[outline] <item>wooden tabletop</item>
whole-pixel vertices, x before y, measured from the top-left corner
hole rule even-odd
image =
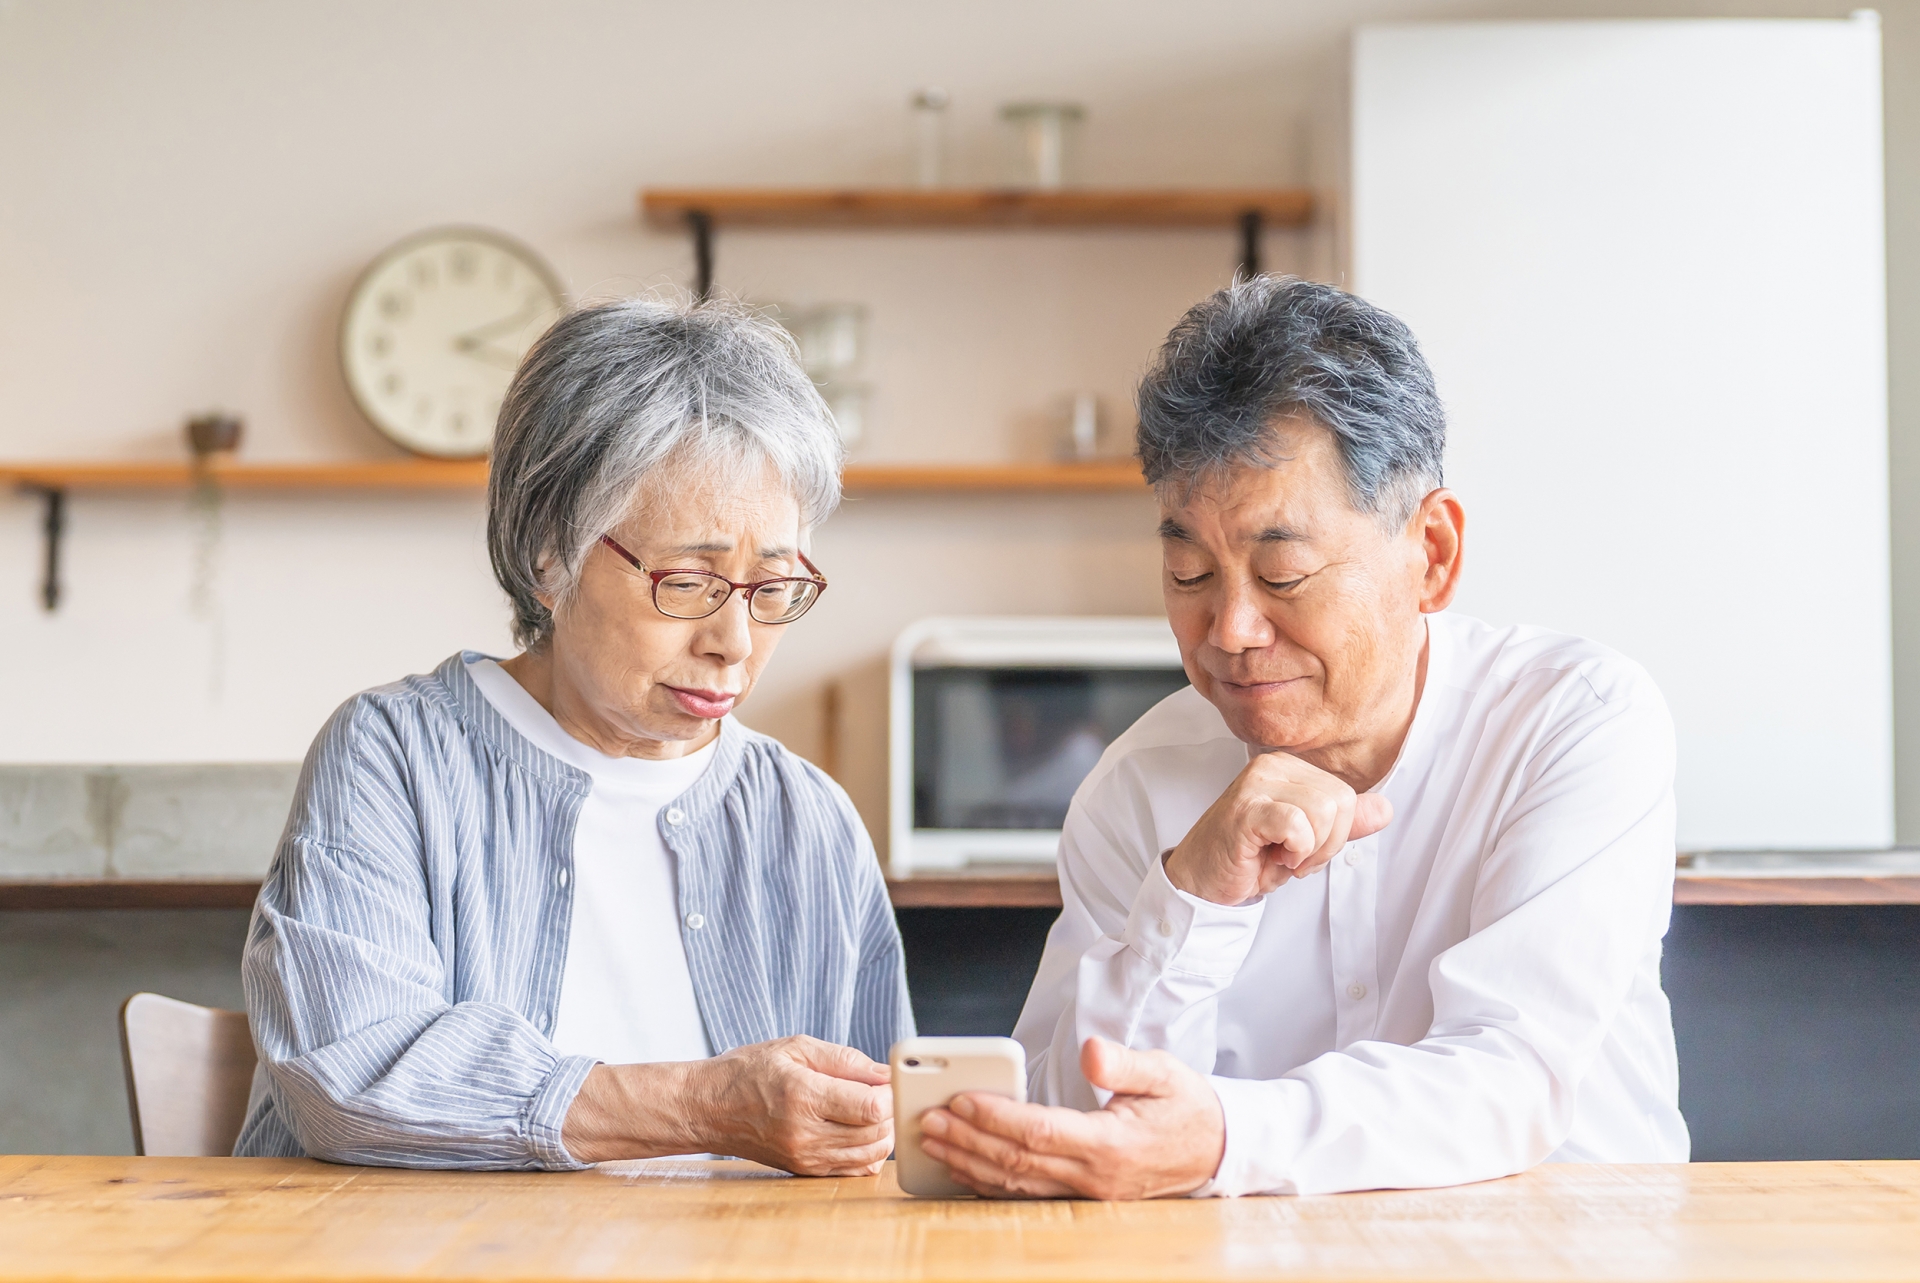
[[[61,1158],[0,1156],[0,1280],[381,1280],[385,1279],[1129,1280],[1293,1278],[1339,1280],[1864,1280],[1920,1277],[1920,1162],[1542,1167],[1516,1178],[1447,1190],[1133,1204],[930,1201],[903,1198],[890,1173],[866,1180],[802,1180],[740,1163],[633,1162],[569,1174],[466,1174],[347,1168],[300,1160]]]

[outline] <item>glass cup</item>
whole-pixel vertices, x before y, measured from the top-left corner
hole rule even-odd
[[[1085,110],[1080,104],[1061,102],[1016,102],[1001,106],[1000,117],[1015,133],[1017,159],[1013,177],[1015,185],[1046,190],[1057,190],[1065,186],[1072,169],[1072,156],[1080,124],[1085,119]]]
[[[867,309],[863,305],[852,303],[828,303],[811,308],[798,317],[792,329],[800,347],[803,365],[814,380],[820,382],[842,378],[856,370],[862,362],[866,346]]]
[[[918,91],[911,97],[913,177],[915,186],[924,189],[939,187],[947,181],[947,112],[951,98],[944,89],[930,87]]]
[[[819,387],[833,417],[843,445],[850,449],[860,443],[864,436],[871,389],[867,384],[829,381]]]

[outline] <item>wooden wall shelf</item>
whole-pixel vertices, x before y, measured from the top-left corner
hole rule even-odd
[[[242,490],[452,490],[484,488],[487,477],[487,461],[447,461],[420,459],[308,462],[260,462],[218,461],[205,470],[223,488]],[[198,470],[186,461],[0,463],[0,484],[33,490],[181,490],[195,482]]]
[[[60,548],[66,525],[66,498],[70,491],[162,492],[187,490],[201,474],[212,477],[222,489],[259,492],[480,491],[487,485],[488,467],[486,460],[387,459],[308,462],[247,462],[219,459],[201,471],[187,461],[109,461],[0,463],[0,490],[9,487],[38,495],[44,500],[45,557],[40,599],[48,612],[56,609],[61,595]],[[1056,492],[1145,491],[1137,463],[1123,459],[1082,463],[938,464],[863,464],[848,466],[843,475],[844,488],[853,495],[895,492]]]
[[[1314,199],[1310,190],[1293,188],[1189,189],[1071,189],[1050,191],[990,188],[655,188],[639,193],[641,219],[658,228],[683,228],[692,235],[696,297],[707,298],[713,282],[714,231],[722,225],[739,228],[938,229],[1068,229],[1121,228],[1162,230],[1202,228],[1239,229],[1241,273],[1252,276],[1260,271],[1260,237],[1265,227],[1305,227],[1314,217]]]
[[[936,464],[859,464],[846,467],[842,483],[849,494],[897,492],[1007,492],[1147,491],[1138,462],[1128,459],[1080,463],[1029,463],[958,465]]]
[[[952,491],[956,492],[1145,490],[1137,462],[1128,459],[1081,463],[941,464],[853,464],[842,475],[849,493]],[[208,470],[221,487],[237,490],[330,491],[480,490],[487,484],[486,461],[391,460],[220,464]],[[195,479],[194,469],[187,462],[60,462],[0,464],[0,485],[36,491],[163,491],[187,489]]]
[[[890,189],[656,188],[640,193],[641,214],[653,226],[682,230],[692,216],[703,215],[715,226],[779,228],[947,228],[1231,228],[1251,212],[1267,226],[1296,227],[1310,223],[1315,205],[1312,193],[1304,189],[1069,189],[1053,191],[981,188]]]

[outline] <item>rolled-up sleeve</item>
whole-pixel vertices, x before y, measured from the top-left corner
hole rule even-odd
[[[548,1038],[564,985],[574,895],[573,838],[592,780],[519,736],[485,699],[456,655],[435,672],[357,695],[328,722],[308,756],[288,824],[255,908],[242,968],[260,1068],[236,1155],[315,1157],[355,1164],[481,1169],[579,1168],[562,1139],[566,1117],[595,1060],[560,1054]],[[710,1044],[720,1050],[799,1033],[856,1046],[879,1059],[913,1027],[899,938],[872,845],[840,788],[780,745],[728,720],[709,768],[679,801],[673,831],[682,895],[703,906],[687,961]]]
[[[561,1140],[565,1117],[594,1060],[560,1054],[522,1012],[500,1002],[450,1000],[449,962],[432,930],[433,909],[416,831],[407,826],[403,782],[390,778],[397,755],[360,751],[350,710],[344,710],[311,755],[295,810],[255,909],[241,968],[251,1023],[273,1113],[307,1155],[343,1163],[433,1168],[566,1169],[579,1167]],[[235,1152],[271,1150],[254,1133],[267,1130],[254,1118]]]
[[[500,1004],[446,1001],[442,965],[427,930],[425,893],[366,853],[336,850],[294,837],[283,847],[273,875],[262,891],[242,964],[250,1017],[276,1107],[308,1155],[344,1163],[432,1168],[578,1168],[560,1138],[567,1112],[594,1060],[561,1056],[522,1015]]]

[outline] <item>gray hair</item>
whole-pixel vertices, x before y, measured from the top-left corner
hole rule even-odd
[[[1354,509],[1377,517],[1390,531],[1403,528],[1427,492],[1442,484],[1445,418],[1432,375],[1409,328],[1389,313],[1334,287],[1285,276],[1257,276],[1239,280],[1190,309],[1173,329],[1138,389],[1137,455],[1150,485],[1193,487],[1240,465],[1271,467],[1284,461],[1275,427],[1278,421],[1299,416],[1326,428],[1335,439]]]
[[[801,367],[794,343],[782,328],[736,303],[718,299],[691,305],[641,297],[587,307],[563,317],[531,348],[508,389],[496,429],[488,489],[488,546],[496,577],[512,602],[514,638],[523,648],[539,648],[552,636],[553,616],[537,595],[564,601],[576,586],[587,552],[630,511],[664,464],[722,482],[766,465],[797,500],[804,528],[822,522],[838,506],[843,447],[827,406]]]

